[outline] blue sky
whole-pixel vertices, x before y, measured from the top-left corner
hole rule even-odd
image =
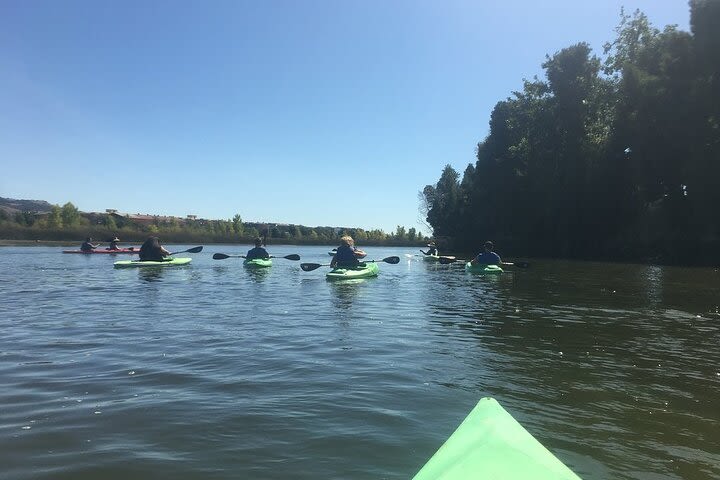
[[[540,75],[544,56],[584,40],[600,54],[603,43],[613,39],[621,8],[644,11],[657,28],[673,23],[688,31],[689,9],[684,0],[408,1],[194,1],[71,1],[3,0],[0,9],[0,196],[63,203],[70,201],[86,212],[112,208],[125,212],[228,219],[238,212],[244,220],[394,230],[397,224],[429,231],[418,223],[418,193],[426,184],[435,183],[447,162],[462,172],[474,158],[475,145],[487,135],[489,115],[495,103],[522,87],[522,79]]]

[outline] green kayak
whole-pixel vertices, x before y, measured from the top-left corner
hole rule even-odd
[[[465,269],[467,272],[479,274],[499,274],[505,272],[500,266],[496,265],[479,264],[473,265],[468,261],[465,266]]]
[[[439,261],[440,257],[441,256],[433,255],[426,255],[422,258],[424,258],[424,261],[436,262]]]
[[[340,280],[376,277],[379,272],[379,268],[376,262],[369,262],[362,266],[351,268],[335,268],[326,274],[326,278],[329,280]]]
[[[115,268],[144,267],[161,267],[185,265],[189,264],[192,259],[190,258],[184,257],[182,258],[170,258],[167,260],[161,262],[155,261],[151,261],[127,260],[114,262]]]
[[[475,407],[450,437],[413,478],[413,480],[579,480],[581,479],[574,473],[541,444],[526,430],[493,398],[487,397],[480,400]]]
[[[272,266],[272,260],[269,258],[257,258],[255,259],[245,259],[243,263],[244,266],[250,268],[264,268]]]

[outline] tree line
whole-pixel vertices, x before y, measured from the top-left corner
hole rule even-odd
[[[228,220],[183,219],[174,217],[158,217],[149,224],[137,222],[128,216],[81,212],[70,201],[62,206],[54,205],[48,213],[24,211],[10,213],[0,208],[0,238],[14,240],[50,240],[79,241],[88,236],[100,241],[107,241],[116,235],[124,242],[141,242],[150,235],[161,235],[163,242],[188,243],[252,243],[258,236],[269,242],[299,244],[336,244],[341,235],[351,235],[358,244],[375,245],[418,245],[428,240],[414,228],[397,227],[395,232],[387,233],[379,229],[365,230],[361,228],[309,227],[298,225],[244,222],[239,214]]]
[[[690,33],[671,25],[657,30],[639,10],[630,15],[622,11],[614,40],[604,45],[602,57],[595,56],[587,42],[566,47],[543,61],[544,79],[523,80],[523,90],[496,104],[491,114],[488,136],[476,146],[476,163],[468,165],[462,175],[447,164],[436,184],[426,186],[420,195],[422,209],[436,236],[452,249],[477,251],[486,239],[494,240],[500,249],[513,255],[696,264],[720,264],[720,187],[720,15],[720,0],[690,0]]]

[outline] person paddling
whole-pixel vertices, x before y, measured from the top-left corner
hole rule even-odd
[[[110,242],[109,247],[108,245],[107,250],[115,251],[121,249],[117,246],[120,241],[118,237],[113,237],[113,238]]]
[[[333,268],[351,268],[360,265],[361,263],[358,259],[366,256],[365,252],[355,247],[353,238],[347,235],[340,238],[341,243],[331,261],[330,266]]]
[[[83,252],[91,252],[96,249],[99,245],[100,244],[94,244],[92,243],[92,239],[91,237],[87,237],[85,241],[81,245],[80,250]]]
[[[477,255],[470,263],[473,265],[481,264],[486,265],[500,265],[502,262],[500,257],[497,253],[493,252],[494,244],[490,241],[486,241],[484,245],[484,251]]]
[[[431,240],[431,242],[427,244],[428,250],[427,252],[420,250],[424,255],[428,256],[432,255],[433,256],[439,256],[437,246],[435,242]]]
[[[255,240],[255,247],[249,250],[246,255],[246,260],[261,259],[266,259],[271,257],[266,250],[266,249],[262,247],[263,243],[262,239],[258,236]]]
[[[161,246],[160,241],[158,237],[149,237],[140,248],[139,253],[139,261],[154,261],[161,262],[165,260],[165,257],[170,255],[170,252]]]

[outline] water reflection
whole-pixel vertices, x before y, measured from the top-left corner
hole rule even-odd
[[[646,297],[649,303],[654,307],[662,303],[663,283],[663,271],[662,267],[656,266],[648,266],[646,268],[641,282],[645,285]]]
[[[244,269],[246,272],[249,279],[253,282],[257,283],[261,283],[265,281],[268,277],[272,268],[251,268],[245,267]]]
[[[335,281],[330,281],[328,283],[332,292],[333,305],[337,308],[345,310],[351,308],[355,300],[365,287],[367,287],[367,282],[372,281],[377,279],[347,279],[349,280]]]
[[[156,282],[161,281],[165,273],[165,269],[168,267],[142,267],[138,269],[138,275],[141,280],[147,282]]]
[[[127,452],[143,452],[137,467],[126,475],[167,476],[169,467],[177,480],[203,477],[210,462],[220,471],[235,471],[246,478],[410,478],[481,395],[495,395],[538,439],[586,479],[720,478],[720,395],[718,289],[720,273],[714,270],[548,261],[534,261],[531,267],[490,278],[466,274],[461,265],[434,265],[414,261],[382,266],[379,278],[348,282],[327,282],[323,270],[303,272],[294,264],[281,261],[266,272],[250,272],[238,261],[215,262],[207,254],[194,257],[191,266],[162,269],[114,269],[108,257],[59,256],[57,248],[4,255],[0,247],[0,328],[0,371],[2,378],[0,432],[13,440],[0,455],[6,478],[95,478],[112,476],[127,459]],[[327,263],[326,247],[297,247],[305,260]],[[406,249],[384,249],[376,257],[405,253]],[[183,460],[177,471],[162,458]],[[411,438],[416,453],[402,454]],[[227,438],[239,439],[227,450]]]

